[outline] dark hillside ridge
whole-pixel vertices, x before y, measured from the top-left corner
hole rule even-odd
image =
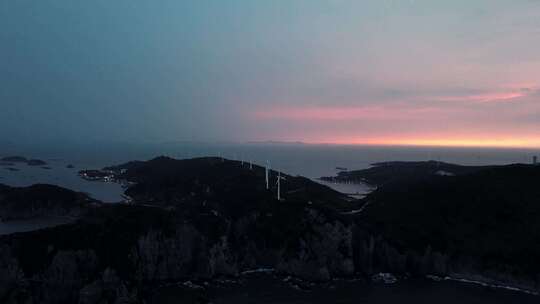
[[[398,182],[415,180],[427,178],[434,176],[451,176],[462,175],[477,172],[485,169],[503,167],[501,166],[466,166],[447,163],[436,161],[421,161],[417,162],[395,161],[387,162],[374,163],[371,167],[367,169],[339,172],[337,176],[331,177],[322,177],[322,180],[338,182],[363,182],[374,186],[378,186],[392,182]]]
[[[251,170],[249,164],[238,161],[224,160],[217,158],[199,158],[183,160],[178,160],[166,157],[159,157],[146,162],[130,162],[119,166],[103,168],[107,171],[115,172],[115,179],[126,180],[134,185],[128,188],[126,192],[136,203],[167,206],[200,205],[203,201],[208,208],[212,208],[230,217],[238,217],[273,203],[277,198],[277,184],[278,172],[271,170],[269,174],[269,190],[266,190],[265,175],[265,168],[253,164]],[[281,197],[284,202],[291,204],[299,203],[304,204],[309,203],[333,209],[350,209],[355,203],[349,197],[303,177],[280,173],[281,179]]]
[[[395,248],[418,251],[427,250],[441,252],[450,259],[461,260],[457,264],[464,269],[467,262],[479,273],[510,274],[536,282],[540,279],[540,179],[540,167],[528,165],[510,165],[498,167],[490,167],[449,177],[434,176],[427,178],[384,184],[365,198],[369,203],[359,219],[369,230],[385,238]]]
[[[19,219],[29,219],[44,216],[78,216],[86,206],[92,203],[96,203],[96,201],[91,199],[85,194],[77,192],[51,185],[37,184],[27,187],[12,187],[0,184],[0,217],[3,221]]]

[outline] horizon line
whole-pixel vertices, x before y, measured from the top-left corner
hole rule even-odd
[[[320,141],[303,141],[293,140],[289,141],[277,140],[264,140],[260,141],[246,141],[245,144],[288,144],[292,145],[296,144],[309,145],[323,145],[346,146],[360,146],[383,147],[399,147],[444,148],[477,148],[500,149],[524,149],[529,150],[540,149],[540,144],[526,145],[528,144],[493,144],[489,143],[485,144],[465,143],[460,144],[456,143],[451,143],[423,142],[380,142],[342,142]]]

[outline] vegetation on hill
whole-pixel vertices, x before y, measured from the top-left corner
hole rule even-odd
[[[139,203],[158,205],[177,206],[188,205],[192,206],[204,204],[205,208],[217,211],[230,217],[240,217],[254,210],[264,210],[277,203],[277,178],[281,175],[280,192],[283,203],[290,204],[313,205],[337,210],[348,209],[358,203],[344,195],[329,188],[303,177],[288,175],[271,170],[269,174],[269,190],[266,189],[265,174],[265,168],[238,161],[223,160],[219,158],[200,158],[185,160],[177,160],[166,157],[159,157],[146,162],[131,162],[118,166],[103,169],[117,173],[116,178],[127,180],[134,184],[125,193]]]
[[[461,172],[455,176],[424,176],[409,180],[394,181],[383,185],[365,199],[369,202],[360,220],[377,233],[381,234],[399,248],[412,248],[420,250],[429,246],[433,249],[454,257],[471,257],[479,261],[488,269],[511,273],[519,273],[534,277],[540,273],[540,210],[540,167],[527,165],[513,165],[500,167],[490,167],[479,170],[473,170],[468,173]]]
[[[35,218],[33,217],[56,215],[78,215],[85,206],[94,201],[90,199],[87,195],[56,186],[41,184],[37,184],[27,187],[11,187],[0,184],[0,219],[5,220]]]

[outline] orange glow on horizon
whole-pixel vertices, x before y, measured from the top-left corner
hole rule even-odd
[[[352,138],[346,139],[342,138],[342,139],[315,141],[307,141],[307,143],[316,144],[358,145],[369,145],[392,146],[423,146],[427,147],[431,146],[436,147],[473,147],[496,148],[540,148],[540,139],[536,138],[526,139],[527,138],[505,139],[477,139],[473,138],[467,139],[431,139],[427,138],[407,139],[356,139]]]
[[[311,144],[404,146],[511,148],[523,148],[540,149],[540,129],[537,128],[540,106],[533,97],[540,93],[539,87],[535,85],[526,87],[520,85],[506,90],[474,95],[430,97],[419,103],[404,100],[392,103],[356,105],[352,104],[302,105],[295,103],[282,103],[278,105],[262,106],[251,109],[247,114],[258,124],[264,125],[265,131],[272,137],[278,135],[278,140],[301,141]],[[277,131],[268,131],[275,127]],[[514,104],[509,101],[520,101]],[[436,102],[428,100],[433,98]]]

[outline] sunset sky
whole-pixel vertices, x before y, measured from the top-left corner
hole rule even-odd
[[[202,141],[301,141],[313,143],[536,147],[540,147],[540,1],[532,0],[369,0],[226,0],[165,0],[161,1],[111,0],[76,1],[70,0],[42,0],[38,1],[0,1],[0,139],[4,141],[60,141],[64,140],[157,141],[193,140]]]

